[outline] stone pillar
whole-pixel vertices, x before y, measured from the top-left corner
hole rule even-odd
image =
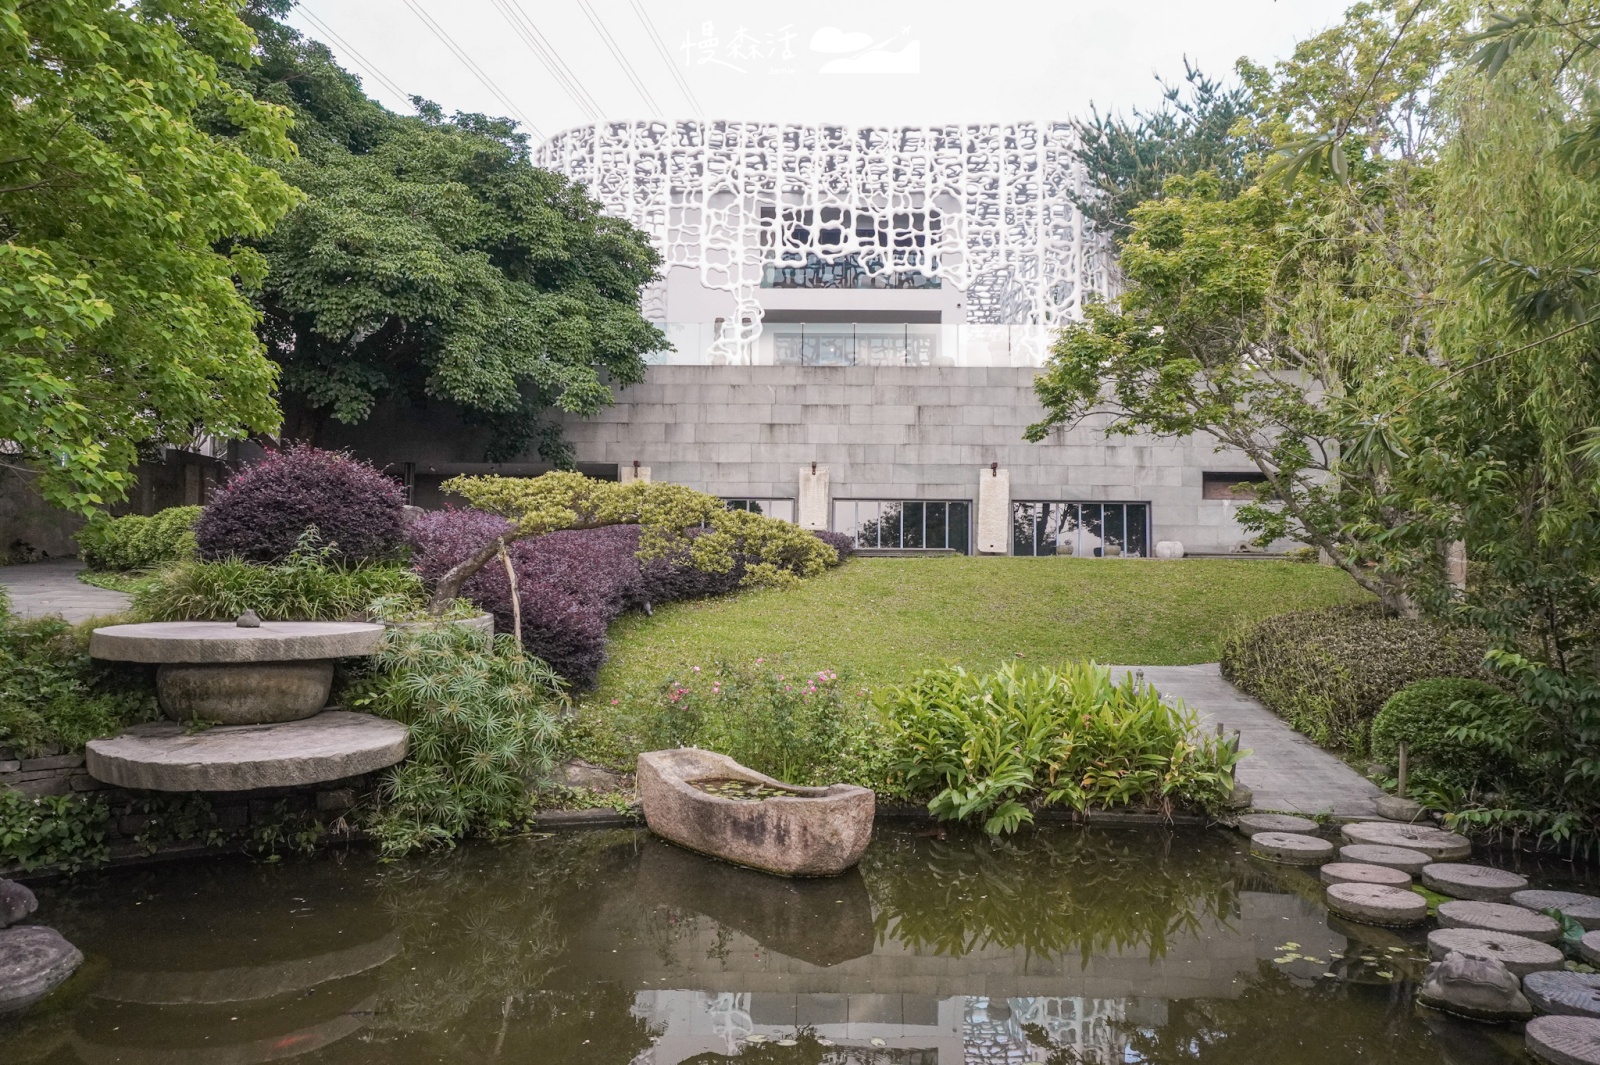
[[[636,481],[651,483],[651,467],[645,466],[634,463],[632,464],[624,464],[619,466],[619,482],[625,484]]]
[[[1012,526],[1010,508],[1009,471],[1005,469],[985,468],[980,471],[979,478],[976,549],[979,554],[1009,554]]]
[[[802,528],[815,531],[829,530],[830,488],[828,467],[813,464],[800,468],[797,498],[797,523]]]

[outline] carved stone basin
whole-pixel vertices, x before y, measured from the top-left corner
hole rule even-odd
[[[675,844],[733,863],[784,876],[834,876],[857,864],[870,839],[876,797],[870,789],[841,783],[824,788],[793,786],[748,769],[724,755],[692,748],[641,753],[637,765],[637,785],[646,821],[652,831]],[[779,792],[755,801],[728,798],[696,787],[693,782],[710,780],[742,782]]]
[[[264,622],[252,628],[228,622],[189,621],[114,625],[93,630],[89,654],[99,659],[159,664],[156,695],[165,714],[175,721],[206,720],[231,726],[300,720],[316,714],[326,706],[336,658],[375,653],[385,633],[383,625],[347,622]]]

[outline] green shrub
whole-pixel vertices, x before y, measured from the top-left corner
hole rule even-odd
[[[232,558],[213,561],[188,560],[167,568],[134,594],[131,612],[139,621],[231,620],[251,608],[264,620],[340,620],[364,614],[380,599],[389,611],[421,606],[426,601],[421,577],[398,564],[374,564],[348,568],[331,562],[325,549],[314,549],[309,535],[294,553],[280,565],[259,565]]]
[[[68,872],[104,863],[110,856],[106,842],[106,825],[109,819],[109,808],[99,800],[79,795],[50,796],[34,799],[11,790],[0,790],[0,867],[15,866],[30,870],[46,866],[60,866]]]
[[[1408,766],[1418,778],[1436,786],[1470,791],[1504,779],[1514,770],[1502,752],[1502,744],[1463,739],[1459,731],[1476,727],[1480,721],[1500,721],[1511,732],[1518,732],[1517,723],[1527,712],[1499,688],[1481,681],[1461,678],[1443,678],[1414,682],[1386,701],[1373,723],[1370,753],[1393,766],[1400,741],[1408,745]]]
[[[380,803],[368,825],[386,857],[394,857],[424,846],[446,844],[470,832],[497,834],[523,823],[530,809],[527,788],[554,765],[561,752],[560,712],[564,703],[559,680],[546,664],[525,654],[512,635],[489,636],[458,625],[434,629],[391,632],[375,661],[371,676],[347,693],[347,704],[403,722],[408,728],[409,751],[406,761],[384,774]]]
[[[941,818],[962,819],[981,814],[988,833],[1009,832],[1032,820],[1036,808],[1061,805],[1079,811],[1135,804],[1168,812],[1177,804],[1213,809],[1232,791],[1232,768],[1240,757],[1218,738],[1203,736],[1193,712],[1163,703],[1159,693],[1130,677],[1115,685],[1107,667],[1080,661],[1058,671],[1009,665],[988,674],[971,674],[959,668],[927,671],[907,687],[893,689],[878,699],[892,726],[898,767],[911,793],[935,792],[928,809]]]
[[[144,569],[194,556],[195,550],[194,527],[202,511],[200,506],[169,507],[153,516],[130,515],[117,518],[97,517],[82,528],[76,536],[82,558],[88,568],[103,571],[122,571]]]
[[[1417,680],[1457,676],[1491,683],[1495,678],[1483,666],[1488,641],[1482,632],[1429,619],[1385,617],[1375,605],[1291,612],[1256,622],[1224,639],[1221,661],[1222,675],[1324,747],[1345,747],[1358,754],[1365,753],[1373,719],[1388,698]]]
[[[0,747],[12,747],[32,756],[54,746],[76,753],[91,739],[113,735],[129,724],[157,716],[153,688],[140,668],[97,663],[87,655],[87,634],[56,618],[21,620],[0,613]]]
[[[832,670],[804,671],[776,659],[761,658],[751,663],[714,662],[685,668],[660,684],[628,688],[608,705],[587,707],[577,742],[588,740],[600,749],[596,758],[631,770],[637,753],[689,745],[726,754],[747,767],[802,786],[852,782],[882,791],[890,789],[884,730],[864,691]]]

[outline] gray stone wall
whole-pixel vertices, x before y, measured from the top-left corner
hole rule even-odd
[[[1105,437],[1101,422],[1086,423],[1035,445],[1022,440],[1023,430],[1044,414],[1032,390],[1034,367],[850,368],[656,366],[642,384],[620,391],[616,406],[590,419],[568,419],[566,429],[582,462],[650,465],[654,481],[671,481],[727,497],[796,498],[800,469],[814,462],[827,467],[833,499],[977,499],[978,478],[993,462],[1010,472],[1011,499],[1150,502],[1154,540],[1181,540],[1190,552],[1229,552],[1246,537],[1233,518],[1238,503],[1202,499],[1202,473],[1249,471],[1243,457],[1217,454],[1210,438],[1168,443],[1142,437]]]

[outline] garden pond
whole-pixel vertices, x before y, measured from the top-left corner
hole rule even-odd
[[[607,1065],[737,1062],[877,1065],[1187,1063],[1478,1065],[1526,1061],[1517,1034],[1428,1015],[1411,1004],[1424,965],[1423,936],[1346,924],[1326,913],[1315,874],[1250,859],[1243,838],[1219,832],[1048,827],[997,841],[954,829],[880,826],[859,868],[832,880],[790,881],[745,871],[682,851],[637,829],[590,830],[466,846],[432,857],[380,866],[363,850],[285,862],[212,861],[139,867],[37,884],[41,915],[81,948],[89,960],[65,988],[24,1015],[0,1022],[0,1063],[229,1065],[288,1060],[306,1063],[545,1063]]]

